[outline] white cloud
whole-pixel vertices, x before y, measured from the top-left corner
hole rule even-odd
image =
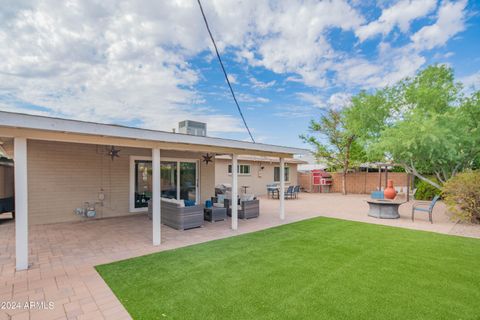
[[[328,100],[329,107],[336,110],[341,109],[351,104],[351,94],[343,92],[339,92],[331,95]]]
[[[172,123],[187,118],[209,122],[209,131],[239,131],[244,130],[237,116],[223,114],[205,104],[205,93],[196,87],[207,76],[206,71],[187,62],[212,49],[196,1],[184,0],[171,1],[107,0],[100,2],[75,0],[60,2],[51,0],[25,1],[9,0],[0,7],[0,108],[18,110],[29,104],[46,107],[38,112],[86,120],[123,123],[130,122],[157,129],[171,130]],[[400,48],[382,42],[377,57],[365,57],[355,52],[340,53],[334,49],[326,34],[332,28],[355,33],[362,39],[397,28],[407,32],[412,21],[429,14],[435,6],[434,1],[403,0],[383,11],[379,19],[367,25],[361,13],[346,0],[332,1],[268,1],[246,0],[238,3],[234,0],[205,1],[203,5],[215,38],[221,52],[232,53],[240,62],[287,76],[284,82],[300,82],[317,90],[324,87],[339,86],[370,88],[386,85],[412,74],[426,62],[420,50],[442,45],[464,28],[465,0],[456,3],[442,2],[435,24],[422,28],[411,38],[413,43]],[[317,107],[329,107],[329,101],[313,94],[303,93],[297,96]],[[282,80],[264,81],[251,77],[251,87],[258,89],[274,87]],[[270,99],[246,94],[238,94],[242,102],[267,103]],[[238,76],[230,73],[230,80],[235,83]],[[215,57],[207,54],[206,61]],[[218,92],[223,89],[209,88]],[[6,95],[13,98],[2,99]]]
[[[299,83],[303,81],[302,78],[295,76],[289,76],[284,80],[287,82],[297,82]]]
[[[372,77],[376,77],[378,75],[382,72],[383,66],[380,64],[371,63],[371,62],[363,58],[349,58],[338,64],[333,67],[337,72],[337,82],[343,84],[348,83],[353,84],[358,86],[367,85],[367,82],[371,82]]]
[[[346,92],[338,92],[333,94],[326,100],[322,95],[309,93],[305,92],[301,92],[296,95],[302,100],[308,103],[317,108],[326,109],[328,108],[337,110],[345,107],[349,105],[351,100],[351,94]],[[302,109],[297,109],[296,112],[301,112]],[[306,108],[303,106],[303,110]]]
[[[360,27],[354,31],[361,42],[378,34],[388,35],[396,26],[404,33],[405,33],[409,30],[411,22],[419,18],[426,16],[434,10],[436,6],[436,0],[402,0],[388,8],[383,10],[381,15],[378,19]]]
[[[295,118],[312,118],[315,114],[314,110],[312,109],[307,106],[289,105],[291,106],[287,106],[277,107],[278,110],[280,110],[272,115],[282,118],[290,119]]]
[[[403,47],[395,48],[391,47],[388,43],[379,43],[379,54],[376,60],[372,61],[362,57],[358,57],[348,58],[332,67],[336,72],[335,82],[339,86],[356,86],[365,89],[383,87],[394,83],[406,77],[414,75],[417,70],[424,65],[426,59],[417,52],[410,44]]]
[[[257,96],[252,95],[244,93],[240,93],[235,95],[237,96],[239,101],[244,102],[249,102],[266,103],[270,101],[268,98]]]
[[[419,31],[412,35],[411,38],[415,47],[420,50],[427,50],[442,46],[452,37],[465,29],[465,9],[467,2],[466,0],[456,2],[444,1],[438,11],[438,17],[436,22],[432,25],[422,27]]]
[[[254,88],[258,88],[262,89],[269,88],[275,85],[277,81],[273,80],[268,82],[264,82],[259,80],[254,77],[250,77],[249,79],[252,84],[253,89]]]
[[[261,66],[280,74],[287,73],[295,73],[309,86],[323,86],[327,84],[325,72],[328,68],[328,61],[336,55],[325,37],[325,32],[332,27],[336,27],[346,31],[358,27],[363,21],[363,17],[344,0],[334,1],[311,2],[295,1],[276,2],[274,6],[269,6],[267,10],[262,6],[252,12],[254,28],[251,32],[251,37],[239,55],[245,59],[251,66]],[[252,52],[252,48],[256,48],[255,53]]]
[[[198,71],[194,69],[186,62],[187,58],[206,48],[208,43],[195,3],[183,2],[148,3],[106,1],[98,3],[82,1],[57,2],[53,1],[42,1],[27,3],[19,9],[14,1],[6,5],[11,13],[8,23],[0,24],[0,95],[8,94],[16,98],[2,101],[2,109],[29,110],[20,102],[47,107],[43,114],[58,115],[79,119],[102,122],[139,123],[144,127],[167,130],[179,120],[194,119],[210,122],[209,131],[242,131],[242,123],[233,116],[204,111],[199,105],[203,100],[193,87],[199,79]]]
[[[467,91],[480,90],[480,70],[476,72],[467,76],[460,78],[460,80],[463,84],[465,88]]]
[[[318,108],[324,108],[326,107],[326,103],[324,101],[323,97],[317,94],[314,94],[306,92],[300,92],[296,94],[298,98]]]
[[[231,74],[227,74],[228,80],[229,80],[231,84],[235,84],[237,83],[237,79],[235,75]]]
[[[212,48],[195,1],[166,1],[158,2],[105,0],[101,2],[79,1],[58,2],[50,0],[21,1],[12,0],[2,4],[0,27],[0,95],[8,94],[16,98],[2,101],[2,108],[18,108],[25,103],[45,107],[45,113],[92,121],[124,123],[131,122],[152,128],[170,130],[171,123],[185,118],[200,119],[217,124],[208,128],[220,131],[242,131],[241,123],[228,115],[217,114],[218,110],[206,110],[200,107],[203,102],[202,95],[194,88],[203,75],[186,61],[198,54]],[[326,85],[327,60],[335,55],[323,33],[330,27],[352,30],[363,22],[363,18],[345,1],[306,2],[302,1],[275,3],[264,1],[246,0],[239,5],[233,1],[204,2],[204,8],[221,52],[230,47],[253,66],[261,66],[278,73],[290,72],[301,77],[302,81],[315,86]],[[243,101],[266,103],[268,98],[242,95]],[[252,83],[259,88],[274,86],[275,81]],[[235,76],[229,78],[235,82]]]
[[[438,52],[434,54],[433,58],[436,59],[447,59],[455,55],[455,53],[450,51],[445,53]]]

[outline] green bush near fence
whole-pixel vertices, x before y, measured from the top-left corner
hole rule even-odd
[[[416,187],[417,189],[414,196],[416,200],[431,200],[433,199],[435,195],[437,195],[441,194],[441,191],[430,184],[423,181],[417,179]]]
[[[457,175],[446,182],[443,188],[443,193],[444,199],[449,209],[454,215],[458,219],[474,223],[480,223],[480,171],[476,171],[464,172]]]

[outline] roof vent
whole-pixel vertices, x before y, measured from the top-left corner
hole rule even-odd
[[[207,128],[206,123],[199,122],[190,120],[187,120],[179,122],[179,128],[178,132],[180,133],[198,136],[206,136],[207,132]]]

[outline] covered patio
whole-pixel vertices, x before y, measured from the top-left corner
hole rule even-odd
[[[375,219],[367,216],[366,195],[310,194],[302,193],[299,200],[288,200],[285,204],[286,215],[283,221],[278,215],[279,200],[262,198],[260,218],[238,221],[238,231],[231,230],[231,220],[213,223],[206,223],[203,228],[180,231],[164,226],[161,227],[162,246],[152,246],[151,222],[145,214],[86,221],[37,225],[29,227],[29,258],[32,263],[31,269],[19,272],[15,270],[15,258],[14,223],[7,215],[0,220],[0,301],[53,301],[55,306],[53,310],[9,310],[8,315],[22,319],[58,319],[78,317],[80,319],[130,319],[129,315],[93,267],[105,263],[246,233],[314,217],[322,216],[450,234],[480,238],[480,230],[478,226],[461,225],[451,221],[445,211],[445,206],[441,203],[435,207],[433,225],[424,217],[418,217],[413,223],[410,218],[411,202],[401,206],[401,218],[397,220]]]
[[[190,205],[200,206],[215,195],[214,162],[209,164],[214,154],[229,154],[232,160],[232,183],[231,199],[237,199],[239,194],[237,167],[239,155],[271,156],[280,159],[280,191],[285,191],[285,159],[306,151],[302,149],[191,135],[47,117],[5,112],[0,112],[0,137],[4,148],[14,160],[15,200],[15,260],[16,270],[25,270],[42,261],[30,260],[30,229],[42,224],[79,221],[134,215],[140,212],[146,212],[148,207],[151,213],[150,232],[150,246],[159,246],[165,237],[161,232],[163,198],[170,198],[177,201],[177,206]],[[231,201],[231,218],[226,229],[238,230],[238,201]],[[277,217],[281,220],[285,219],[284,199],[277,204]],[[137,237],[146,237],[143,228]],[[59,241],[58,247],[66,246],[65,242]],[[203,222],[203,210],[200,216]],[[113,220],[105,220],[108,224]]]

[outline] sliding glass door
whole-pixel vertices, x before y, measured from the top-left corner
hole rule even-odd
[[[164,161],[161,161],[160,178],[161,182],[161,197],[165,198],[187,200],[197,203],[198,197],[198,173],[197,160],[167,158],[163,158]],[[152,194],[152,163],[150,157],[138,157],[132,156],[130,162],[131,166],[130,170],[131,184],[131,202],[130,212],[143,211],[148,207],[148,202],[151,198]]]
[[[177,189],[178,191],[177,184],[177,171],[178,167],[176,161],[161,161],[161,197],[175,199],[177,199],[178,194]]]
[[[179,162],[179,167],[180,185],[179,187],[180,199],[193,201],[196,202],[197,198],[197,166],[196,162]]]
[[[151,161],[145,160],[134,160],[133,164],[134,176],[133,174],[134,182],[134,208],[144,208],[148,207],[148,201],[150,200],[152,193],[152,168]]]
[[[197,187],[198,183],[197,168],[197,160],[183,160],[169,159],[165,161],[161,161],[161,196],[165,198],[188,200],[195,202],[197,201]]]

